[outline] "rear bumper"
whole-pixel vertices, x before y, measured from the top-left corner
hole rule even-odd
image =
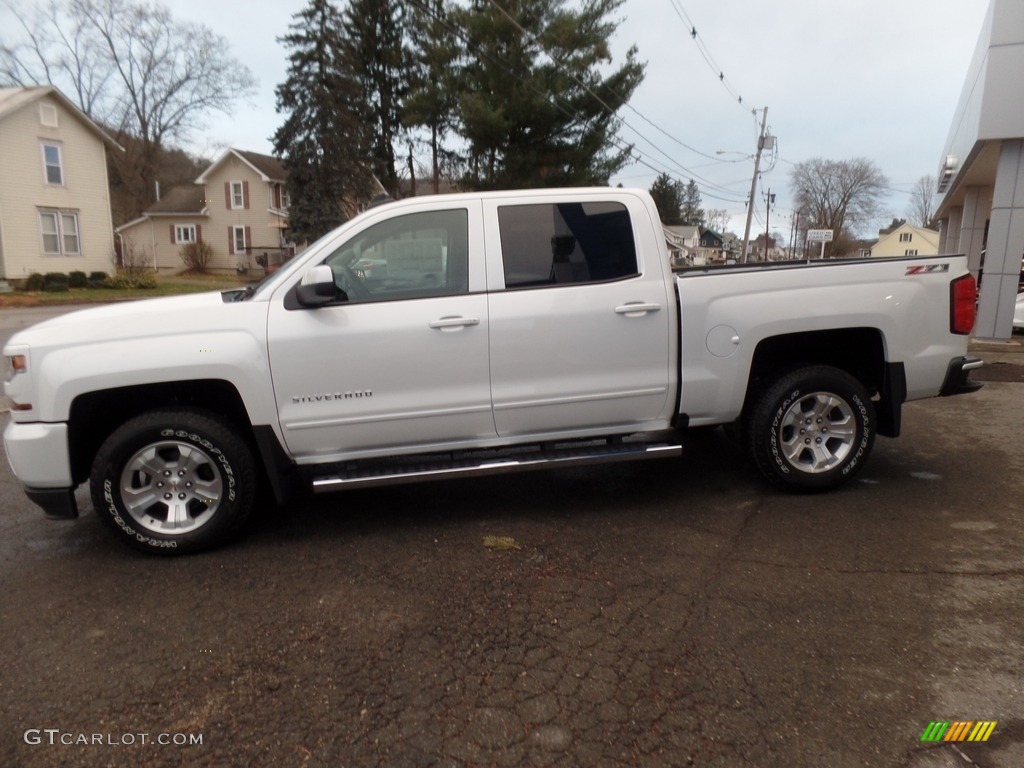
[[[969,377],[970,371],[981,367],[984,363],[980,358],[964,356],[953,359],[950,363],[939,395],[943,397],[974,392],[980,389],[983,385],[979,382],[972,381]]]

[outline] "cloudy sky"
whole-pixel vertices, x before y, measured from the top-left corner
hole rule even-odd
[[[634,43],[647,66],[646,77],[621,115],[628,125],[620,134],[645,160],[623,169],[612,181],[647,188],[662,169],[685,181],[694,178],[701,188],[705,207],[726,208],[733,216],[733,229],[741,233],[756,146],[757,123],[751,110],[768,106],[769,132],[777,137],[777,159],[759,184],[754,231],[765,228],[763,193],[768,186],[776,197],[769,224],[788,239],[793,208],[787,184],[792,164],[815,157],[840,160],[866,156],[891,180],[887,214],[905,216],[911,186],[920,176],[935,173],[989,0],[847,0],[840,2],[813,0],[625,0],[616,15],[622,20],[612,46],[617,62]],[[274,88],[285,78],[286,52],[277,42],[304,0],[175,0],[171,7],[176,17],[203,22],[228,41],[230,53],[252,69],[259,80],[258,93],[228,117],[217,117],[194,136],[191,149],[211,155],[226,146],[271,153],[270,138],[283,118],[275,112]]]

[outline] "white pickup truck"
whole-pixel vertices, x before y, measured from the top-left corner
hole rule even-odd
[[[262,485],[282,503],[293,489],[325,490],[471,474],[678,455],[687,426],[730,425],[756,467],[775,485],[800,492],[837,488],[863,466],[877,435],[898,436],[903,401],[974,391],[967,372],[982,363],[965,355],[975,312],[975,283],[960,255],[703,269],[673,275],[656,207],[645,191],[599,188],[483,193],[408,199],[370,209],[321,239],[260,285],[243,290],[124,303],[67,314],[19,332],[5,345],[6,393],[14,405],[4,437],[8,459],[30,498],[56,519],[78,516],[74,488],[89,479],[93,507],[119,537],[148,552],[183,553],[219,544],[241,531]]]

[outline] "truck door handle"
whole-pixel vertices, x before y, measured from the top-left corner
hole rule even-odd
[[[660,310],[660,304],[654,303],[633,302],[616,307],[614,311],[618,314],[624,315],[628,317],[636,317],[641,316],[649,312],[654,312]]]
[[[481,322],[478,318],[469,318],[457,316],[445,317],[429,322],[429,328],[444,330],[449,329],[456,329],[467,326],[475,326]]]

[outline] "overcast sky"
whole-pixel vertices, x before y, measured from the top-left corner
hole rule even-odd
[[[621,22],[612,47],[617,62],[634,43],[647,66],[645,79],[620,115],[630,125],[619,134],[634,145],[647,163],[685,181],[693,177],[701,187],[704,207],[730,210],[734,230],[741,233],[752,172],[757,126],[752,110],[767,106],[769,131],[778,138],[778,160],[759,185],[754,232],[764,229],[763,189],[769,186],[777,198],[769,223],[788,240],[793,208],[787,184],[792,164],[815,157],[838,160],[867,157],[891,180],[887,214],[904,217],[911,187],[920,176],[935,173],[989,0],[847,0],[841,3],[818,0],[625,0],[618,13]],[[275,110],[274,87],[285,79],[287,53],[275,39],[286,31],[293,15],[307,4],[300,0],[173,0],[174,16],[204,23],[229,41],[230,53],[252,69],[259,80],[258,93],[228,117],[216,117],[196,135],[191,148],[210,156],[227,146],[271,154],[270,138],[283,119]],[[658,172],[640,163],[624,168],[612,182],[648,188]],[[709,53],[716,71],[704,59]]]

